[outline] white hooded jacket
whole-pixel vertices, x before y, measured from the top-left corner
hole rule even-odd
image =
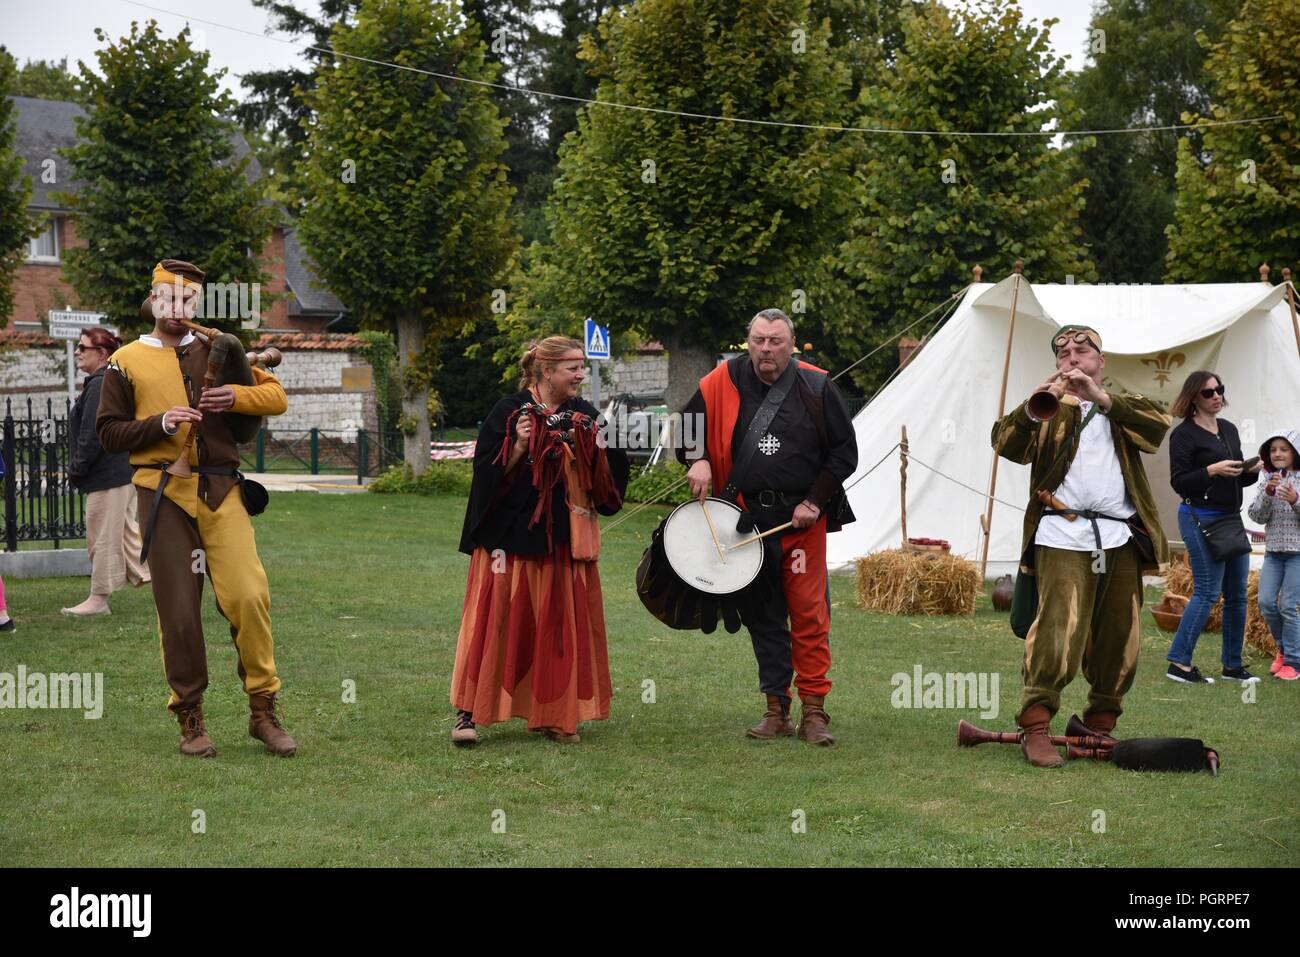
[[[1273,439],[1282,438],[1291,446],[1294,468],[1286,469],[1281,483],[1300,493],[1300,434],[1293,429],[1270,434],[1260,446],[1259,453],[1263,464],[1254,499],[1248,509],[1249,518],[1266,527],[1266,552],[1300,552],[1300,498],[1293,504],[1277,495],[1268,495],[1264,489],[1275,474],[1268,451]]]

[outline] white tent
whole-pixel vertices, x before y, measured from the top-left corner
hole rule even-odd
[[[1139,393],[1171,405],[1189,372],[1202,368],[1214,370],[1226,385],[1229,404],[1222,414],[1238,426],[1247,458],[1272,429],[1300,427],[1300,357],[1284,287],[1259,283],[1176,285],[1090,285],[1033,283],[1020,279],[1006,402],[1010,412],[1055,370],[1050,343],[1052,331],[1067,324],[1090,324],[1102,335],[1106,356],[1105,387]],[[907,535],[949,540],[953,553],[979,562],[982,541],[980,529],[993,455],[989,435],[997,418],[1014,276],[997,283],[972,284],[947,322],[855,420],[860,466],[851,483],[874,465],[900,439],[900,426],[906,425],[912,459],[907,472]],[[848,496],[858,520],[828,539],[828,563],[841,568],[864,554],[900,546],[899,458],[896,450],[876,470],[852,486]],[[990,577],[1014,571],[1022,540],[1023,512],[1029,493],[1029,466],[999,461],[988,563]],[[1180,540],[1176,518],[1178,498],[1169,485],[1168,437],[1158,454],[1143,457],[1167,538]]]

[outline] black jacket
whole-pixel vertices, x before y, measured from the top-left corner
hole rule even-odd
[[[1181,498],[1190,499],[1193,506],[1204,509],[1232,512],[1241,510],[1244,487],[1253,486],[1257,480],[1257,474],[1245,471],[1238,477],[1209,475],[1208,466],[1226,459],[1242,460],[1243,456],[1238,431],[1234,424],[1221,417],[1217,419],[1220,434],[1216,435],[1198,425],[1189,417],[1172,430],[1169,444],[1171,485]]]
[[[473,480],[459,547],[467,555],[480,546],[490,551],[500,548],[507,554],[525,556],[546,555],[550,550],[544,521],[539,521],[532,529],[528,528],[539,494],[533,487],[528,469],[522,462],[508,474],[502,465],[495,462],[505,440],[507,419],[512,412],[533,396],[526,390],[521,390],[498,401],[484,422],[476,443]],[[555,544],[570,542],[570,534],[564,482],[560,481],[554,491],[552,539]],[[625,493],[629,475],[629,462],[625,452],[611,447],[605,450],[612,475],[621,495]],[[595,418],[599,412],[580,396],[560,404],[558,411],[573,410]],[[596,506],[601,515],[611,515],[619,510]]]
[[[71,455],[68,472],[71,481],[81,492],[88,493],[110,489],[131,483],[133,471],[126,453],[106,453],[97,435],[96,422],[105,368],[101,368],[87,377],[70,413],[69,424]]]
[[[842,485],[857,469],[856,433],[841,393],[825,373],[798,367],[798,377],[768,430],[780,442],[771,454],[757,453],[744,469],[735,463],[736,474],[729,478],[744,496],[748,510],[755,513],[761,527],[773,527],[790,519],[798,502],[807,498],[826,514],[828,534],[855,520]],[[749,425],[771,387],[759,381],[747,353],[728,360],[728,373],[740,396],[740,408],[731,439],[732,458],[738,455]],[[683,416],[698,415],[706,433],[710,425],[702,391],[698,389],[683,410]],[[765,489],[786,493],[786,500],[768,509],[759,505],[755,493]],[[675,451],[678,461],[689,466],[689,450],[679,442]],[[697,437],[704,444],[705,434]]]

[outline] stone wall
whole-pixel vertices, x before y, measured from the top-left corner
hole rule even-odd
[[[344,441],[354,441],[356,429],[364,428],[373,432],[377,427],[377,413],[373,385],[363,391],[344,391],[343,375],[346,368],[370,369],[367,362],[357,353],[320,347],[296,349],[280,345],[284,360],[274,372],[288,394],[288,411],[283,415],[269,419],[266,426],[273,432],[318,429],[345,432]],[[7,332],[5,338],[17,347],[0,352],[0,415],[4,414],[6,399],[15,417],[25,417],[29,397],[39,418],[45,416],[48,400],[52,400],[55,417],[66,414],[66,370],[63,343],[55,343],[40,334]],[[77,372],[78,392],[85,376]]]
[[[601,394],[603,407],[615,395],[626,393],[637,395],[663,395],[668,385],[668,359],[662,351],[643,350],[617,357],[611,362],[600,362],[602,370]],[[590,381],[583,385],[583,394],[590,398]]]
[[[273,432],[311,429],[342,430],[350,434],[344,436],[345,441],[354,441],[356,430],[362,428],[374,432],[377,428],[377,411],[373,387],[364,392],[343,392],[343,372],[345,368],[369,367],[363,358],[351,352],[311,349],[296,351],[285,348],[283,363],[274,371],[289,395],[289,407],[286,413],[268,422],[266,427]]]

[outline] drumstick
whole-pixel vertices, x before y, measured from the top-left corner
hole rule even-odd
[[[711,535],[719,556],[721,563],[725,565],[725,557],[707,506],[707,502],[701,502],[701,507],[704,513]]]
[[[760,534],[728,546],[729,550],[735,549],[759,540],[768,536],[792,527],[794,522],[790,521]]]

